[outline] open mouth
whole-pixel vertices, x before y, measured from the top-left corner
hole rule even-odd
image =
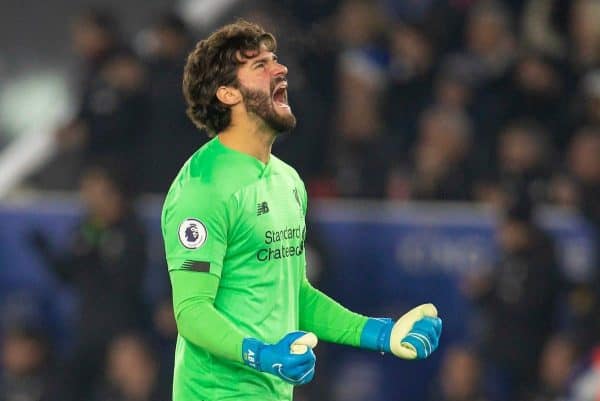
[[[275,106],[280,107],[289,108],[287,93],[287,82],[282,82],[275,87],[272,98],[273,102]]]

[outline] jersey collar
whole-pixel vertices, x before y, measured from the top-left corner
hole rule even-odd
[[[273,163],[273,157],[271,154],[267,163],[264,163],[260,160],[255,157],[228,147],[223,144],[219,139],[217,134],[217,136],[211,140],[222,152],[227,153],[248,164],[251,165],[260,171],[260,177],[263,177],[269,175],[271,170],[271,166]]]

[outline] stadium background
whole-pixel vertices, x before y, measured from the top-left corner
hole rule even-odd
[[[277,141],[273,152],[297,168],[307,185],[310,207],[307,255],[312,282],[352,309],[375,316],[396,316],[419,302],[432,301],[438,305],[445,324],[439,352],[425,362],[409,363],[386,356],[320,343],[316,380],[296,391],[296,400],[461,400],[597,400],[600,395],[600,335],[597,233],[600,221],[600,2],[593,0],[488,1],[484,0],[327,0],[287,1],[185,0],[174,2],[157,0],[17,2],[7,0],[0,7],[0,400],[162,401],[168,398],[175,331],[159,227],[159,213],[164,193],[182,161],[207,139],[187,121],[179,88],[185,54],[197,39],[239,16],[262,24],[278,36],[280,60],[289,67],[290,100],[299,123],[295,132]]]

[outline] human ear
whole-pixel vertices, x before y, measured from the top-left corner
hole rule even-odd
[[[232,87],[228,86],[220,86],[217,90],[216,95],[219,100],[225,105],[232,106],[242,101],[242,97],[240,91]]]

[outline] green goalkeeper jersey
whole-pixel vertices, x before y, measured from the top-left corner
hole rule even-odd
[[[198,150],[184,165],[172,184],[165,201],[161,221],[179,331],[175,359],[173,401],[260,400],[291,400],[293,387],[276,377],[257,371],[242,364],[241,343],[244,337],[252,337],[268,343],[276,343],[287,333],[300,329],[313,331],[323,339],[357,346],[365,318],[348,311],[315,289],[306,281],[304,240],[306,232],[305,219],[307,199],[303,183],[294,169],[272,155],[266,164],[251,156],[225,147],[217,137]],[[189,305],[210,305],[197,308],[194,315]]]

